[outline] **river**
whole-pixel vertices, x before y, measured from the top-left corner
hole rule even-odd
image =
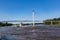
[[[36,25],[35,27],[29,26],[31,27],[12,27],[14,26],[2,27],[0,28],[0,32],[2,36],[1,35],[2,40],[6,38],[6,39],[7,40],[60,40],[60,25],[37,25],[39,26]],[[3,38],[4,36],[5,38]]]

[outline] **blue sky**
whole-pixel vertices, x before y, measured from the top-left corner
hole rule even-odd
[[[0,0],[0,20],[32,20],[32,11],[34,8],[35,12],[35,20],[42,20],[54,18],[57,17],[55,18],[60,17],[60,0]]]

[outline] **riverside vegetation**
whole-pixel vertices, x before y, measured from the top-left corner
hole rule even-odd
[[[57,25],[55,24],[60,24],[60,18],[52,18],[54,19],[50,19],[44,20],[44,24],[51,24],[52,21],[52,24]]]

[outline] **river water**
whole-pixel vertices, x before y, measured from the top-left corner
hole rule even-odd
[[[37,25],[39,26],[36,25],[35,27],[29,26],[31,27],[18,27],[20,28],[11,26],[6,27],[2,27],[1,26],[0,31],[1,35],[0,33],[2,40],[6,39],[7,40],[60,40],[60,25]]]

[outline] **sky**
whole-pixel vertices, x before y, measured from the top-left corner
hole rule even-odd
[[[40,20],[38,21],[43,20],[49,19],[56,18],[60,17],[60,0],[0,0],[0,21],[9,20],[32,20],[32,11],[34,8],[35,14],[35,20]]]

